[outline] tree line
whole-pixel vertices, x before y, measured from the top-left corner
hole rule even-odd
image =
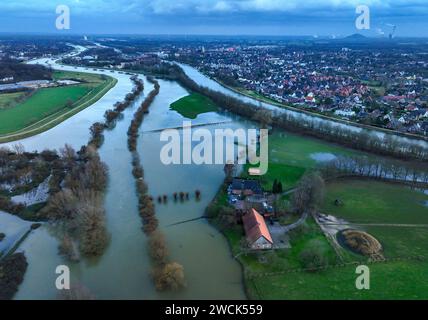
[[[54,231],[61,240],[60,253],[70,260],[75,261],[79,260],[80,256],[98,256],[103,253],[109,242],[109,236],[107,232],[105,218],[105,210],[103,206],[103,199],[108,180],[106,165],[101,162],[97,149],[101,147],[104,141],[104,130],[113,127],[123,111],[131,105],[144,89],[144,82],[135,75],[130,80],[135,84],[132,92],[127,94],[123,102],[117,102],[112,109],[106,111],[104,115],[104,123],[98,122],[93,124],[90,129],[90,137],[88,144],[84,146],[77,152],[68,146],[61,150],[61,158],[62,168],[53,172],[51,179],[51,194],[45,207],[42,211],[52,224]]]
[[[144,82],[135,75],[130,78],[134,84],[134,87],[132,91],[126,95],[124,101],[116,103],[113,108],[106,111],[104,115],[105,122],[97,122],[93,124],[90,128],[90,137],[89,145],[93,145],[95,148],[99,148],[102,146],[104,139],[104,130],[113,128],[118,118],[120,117],[124,110],[128,108],[142,92],[144,89]]]
[[[144,117],[155,98],[159,94],[160,86],[158,82],[152,77],[147,77],[147,80],[153,84],[154,88],[136,111],[133,119],[128,130],[128,148],[132,155],[132,159],[133,175],[135,179],[139,213],[143,221],[143,230],[148,238],[148,249],[153,265],[152,276],[156,289],[160,291],[173,290],[177,290],[185,286],[184,270],[182,265],[169,261],[169,254],[165,238],[158,228],[159,223],[155,211],[155,206],[153,202],[153,198],[149,196],[147,185],[144,180],[144,170],[137,149],[137,142],[139,135],[138,131],[144,121]]]
[[[384,161],[377,159],[371,159],[367,157],[338,157],[337,159],[326,164],[320,167],[320,170],[325,179],[332,179],[345,176],[354,176],[405,183],[416,186],[424,185],[428,186],[428,176],[427,165],[423,163],[411,163],[404,165],[390,161]]]
[[[2,83],[13,83],[22,81],[39,80],[52,80],[52,76],[53,72],[52,69],[46,67],[41,65],[26,64],[20,63],[16,61],[8,59],[0,60],[0,79],[4,79],[11,78],[11,80],[5,81]]]

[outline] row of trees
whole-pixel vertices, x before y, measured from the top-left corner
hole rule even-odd
[[[423,184],[428,185],[428,166],[424,163],[403,163],[385,160],[386,161],[380,161],[377,159],[371,159],[367,157],[338,157],[335,161],[331,161],[320,168],[322,175],[327,179],[332,179],[343,176],[356,176],[384,180],[409,183],[410,184],[419,185]]]
[[[11,78],[11,80],[5,83],[13,83],[23,81],[27,81],[36,79],[41,80],[52,80],[52,69],[45,67],[41,65],[20,63],[15,60],[11,60],[7,59],[0,59],[0,79]]]
[[[136,188],[138,199],[138,205],[139,213],[143,221],[143,230],[149,238],[148,245],[149,252],[153,265],[152,276],[156,287],[158,291],[173,290],[177,290],[185,286],[184,269],[179,263],[169,261],[169,254],[165,238],[158,228],[159,223],[155,213],[155,207],[152,199],[148,194],[148,188],[144,180],[144,170],[141,164],[140,158],[136,149],[137,141],[139,136],[138,131],[144,120],[144,116],[160,90],[160,85],[154,78],[148,77],[148,81],[154,84],[154,88],[143,102],[135,113],[128,131],[128,147],[132,155],[132,162],[133,170],[132,172],[136,182]]]
[[[136,147],[138,136],[138,131],[144,119],[144,115],[147,113],[150,106],[153,102],[155,98],[159,93],[160,89],[160,85],[157,81],[150,77],[147,77],[148,81],[154,83],[154,88],[147,97],[142,103],[134,115],[134,117],[128,130],[128,147],[131,152],[136,152]]]
[[[100,148],[103,143],[104,139],[104,135],[103,134],[105,129],[114,127],[117,120],[125,109],[129,107],[136,99],[140,95],[144,89],[144,84],[142,80],[138,78],[139,77],[135,75],[130,78],[134,84],[134,87],[131,93],[128,93],[125,98],[123,102],[117,102],[112,109],[107,110],[104,115],[105,121],[103,122],[97,122],[93,124],[90,128],[91,137],[88,145],[92,145],[97,148]]]
[[[162,68],[163,72],[169,70],[169,76],[173,78],[183,86],[193,91],[203,94],[210,98],[218,105],[236,114],[258,121],[264,126],[268,125],[274,125],[295,132],[311,136],[350,147],[356,149],[403,159],[428,160],[428,149],[419,144],[410,142],[406,143],[390,134],[386,133],[382,136],[366,130],[353,130],[346,126],[327,121],[323,121],[316,117],[310,117],[297,113],[272,111],[257,105],[244,102],[237,98],[210,89],[199,85],[187,76],[183,70],[178,65],[167,65]]]

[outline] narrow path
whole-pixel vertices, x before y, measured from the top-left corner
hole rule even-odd
[[[299,218],[299,220],[294,223],[283,227],[283,231],[286,233],[298,227],[304,223],[309,215],[308,212],[304,212],[301,218]]]
[[[325,228],[323,228],[324,225],[328,225],[320,222],[318,218],[320,216],[317,214],[313,214],[312,216],[329,243],[335,252],[337,256],[342,263],[345,262],[345,258],[343,254],[343,249],[338,242],[335,236],[334,237],[331,233],[327,232]]]

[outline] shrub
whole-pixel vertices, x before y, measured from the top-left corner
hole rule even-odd
[[[303,267],[304,268],[310,271],[316,271],[317,268],[320,268],[328,265],[328,259],[327,259],[319,241],[313,241],[299,254],[300,261]]]

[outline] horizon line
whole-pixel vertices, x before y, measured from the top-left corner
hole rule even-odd
[[[314,40],[320,39],[327,40],[339,40],[347,38],[354,35],[360,35],[367,39],[385,40],[409,39],[428,39],[428,35],[424,36],[396,36],[392,39],[391,39],[386,36],[375,36],[365,35],[357,32],[347,35],[334,36],[330,34],[326,35],[304,35],[286,34],[282,35],[274,34],[225,34],[207,33],[203,34],[195,33],[179,33],[175,34],[171,33],[84,33],[78,32],[74,33],[66,31],[44,32],[35,31],[33,32],[22,32],[0,31],[0,35],[28,35],[51,36],[72,36],[81,37],[88,36],[86,37],[97,36],[148,36],[153,37],[157,36],[180,37],[253,37],[274,37],[278,38],[283,37],[306,38],[310,38]]]

